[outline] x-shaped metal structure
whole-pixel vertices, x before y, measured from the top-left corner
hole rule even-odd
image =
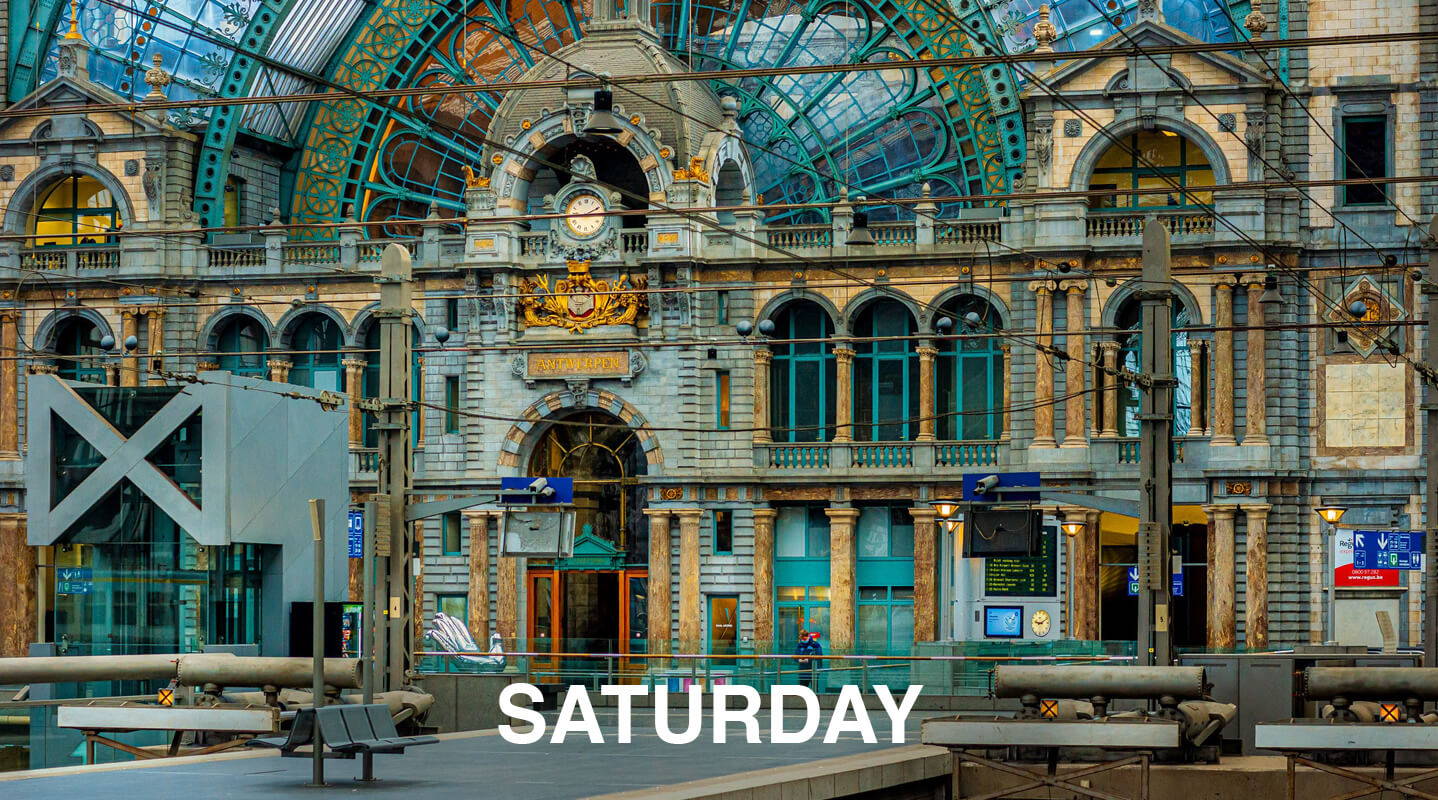
[[[1418,774],[1400,779],[1395,779],[1392,751],[1388,751],[1384,774],[1381,778],[1365,774],[1352,769],[1331,765],[1293,754],[1287,754],[1287,800],[1296,800],[1297,782],[1296,767],[1300,765],[1362,784],[1363,788],[1329,796],[1326,800],[1354,800],[1388,792],[1393,792],[1400,796],[1425,800],[1438,800],[1438,794],[1414,788],[1417,783],[1438,779],[1438,769],[1426,770]]]
[[[1059,774],[1057,767],[1057,748],[1050,748],[1046,767],[1041,770],[1026,768],[980,756],[969,750],[956,750],[954,754],[957,789],[956,800],[994,800],[1041,788],[1059,789],[1097,800],[1149,800],[1150,754],[1146,752],[1105,763],[1083,766]],[[996,771],[1026,779],[1021,784],[976,795],[965,795],[963,780],[965,761]],[[1083,785],[1078,780],[1135,764],[1139,766],[1137,794],[1132,796],[1120,795]]]

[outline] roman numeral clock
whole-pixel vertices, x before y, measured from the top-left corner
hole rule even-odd
[[[570,182],[553,195],[547,198],[547,205],[565,217],[554,220],[549,229],[549,242],[550,251],[568,260],[598,260],[617,253],[617,245],[622,221],[620,217],[607,215],[609,211],[619,207],[619,194],[595,183],[595,166],[587,156],[577,155],[569,161]]]

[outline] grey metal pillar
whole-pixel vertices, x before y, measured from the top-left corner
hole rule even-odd
[[[323,731],[317,713],[323,704],[325,683],[324,670],[325,554],[324,517],[325,503],[324,499],[309,499],[309,506],[313,537],[314,563],[312,618],[313,708],[316,715],[314,726],[312,764],[312,786],[325,786]]]
[[[359,656],[364,660],[364,672],[362,694],[362,703],[373,704],[379,649],[379,637],[382,627],[377,623],[376,584],[377,578],[375,549],[375,520],[379,505],[371,500],[363,504],[364,529],[362,571],[362,608],[360,631],[362,646]],[[373,754],[367,751],[362,755],[362,781],[373,781]]]
[[[1173,420],[1172,299],[1169,231],[1156,219],[1150,218],[1144,227],[1142,283],[1138,296],[1141,302],[1141,373],[1151,379],[1141,395],[1140,422],[1140,510],[1138,532],[1138,557],[1140,573],[1138,657],[1144,665],[1169,665],[1171,661],[1170,633],[1171,567],[1170,539],[1172,494],[1172,424]]]
[[[411,573],[414,545],[404,512],[410,485],[411,446],[409,401],[411,396],[411,323],[413,290],[411,255],[405,247],[392,243],[383,250],[380,277],[380,306],[374,313],[380,327],[380,376],[378,421],[376,425],[379,446],[378,485],[380,490],[376,542],[376,555],[387,560],[387,628],[388,660],[386,688],[393,691],[406,684],[413,659],[413,612],[415,606]]]
[[[1434,370],[1438,370],[1438,292],[1438,214],[1429,224],[1429,254],[1427,274],[1421,284],[1426,301],[1425,365],[1430,369],[1424,383],[1426,482],[1425,492],[1426,556],[1423,573],[1424,581],[1423,625],[1424,667],[1438,666],[1438,391],[1434,385]]]

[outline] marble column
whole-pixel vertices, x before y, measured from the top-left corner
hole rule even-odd
[[[1234,335],[1231,329],[1233,325],[1233,283],[1221,282],[1215,286],[1215,320],[1213,369],[1214,377],[1214,400],[1212,412],[1212,436],[1209,446],[1231,446],[1236,444],[1234,421]]]
[[[856,570],[854,528],[860,510],[850,507],[833,507],[825,510],[830,520],[830,609],[829,652],[838,654],[852,651],[855,641],[856,592],[855,587]]]
[[[119,377],[119,386],[134,387],[139,385],[140,367],[138,352],[138,311],[128,309],[121,312],[122,322],[119,348],[125,354],[122,358],[122,367]],[[132,336],[136,338],[137,345],[135,349],[131,350],[125,347],[125,343]]]
[[[146,312],[148,318],[147,337],[147,354],[145,368],[148,376],[147,383],[152,386],[164,385],[165,379],[154,372],[164,369],[164,324],[165,308],[150,308]]]
[[[1246,542],[1245,645],[1250,648],[1265,648],[1269,645],[1268,628],[1268,580],[1267,517],[1271,506],[1267,504],[1246,504],[1241,507],[1245,514],[1246,528]]]
[[[466,623],[481,650],[488,650],[489,622],[489,527],[493,512],[485,510],[465,509],[462,513],[469,531],[469,553],[467,597],[468,617]]]
[[[414,576],[413,601],[414,599],[413,628],[412,634],[415,650],[423,649],[423,641],[425,620],[424,565],[425,523],[424,519],[413,522],[411,527],[415,564],[420,565]]]
[[[1065,281],[1063,287],[1067,297],[1066,324],[1066,352],[1069,357],[1065,367],[1065,436],[1061,446],[1067,448],[1086,447],[1088,443],[1085,434],[1085,409],[1086,401],[1085,388],[1084,341],[1084,297],[1087,283],[1080,281]]]
[[[774,559],[774,523],[778,511],[771,508],[755,508],[753,512],[754,543],[753,556],[754,593],[753,608],[753,636],[756,652],[775,652],[764,648],[773,647],[774,631]]]
[[[417,394],[421,401],[426,401],[426,388],[424,376],[425,358],[421,356],[415,360],[415,364],[411,378],[412,384],[411,395]],[[417,405],[415,409],[414,416],[415,436],[415,447],[423,448],[425,444],[427,408],[423,405]],[[417,386],[417,393],[413,388]]]
[[[102,366],[105,376],[105,385],[115,387],[120,385],[120,365],[112,363],[107,363]]]
[[[1209,389],[1207,363],[1208,344],[1206,340],[1190,338],[1188,342],[1191,370],[1191,422],[1189,435],[1198,436],[1206,436],[1210,434],[1208,416],[1208,393]]]
[[[1002,354],[1003,366],[1002,386],[1000,396],[1000,408],[998,412],[1000,419],[1000,441],[1010,441],[1012,413],[1006,409],[1012,398],[1012,346],[1006,343],[999,345],[999,349]]]
[[[345,369],[347,394],[349,398],[350,406],[348,423],[349,437],[349,443],[351,447],[358,447],[363,445],[363,413],[358,406],[358,401],[362,398],[363,380],[363,372],[367,362],[363,358],[343,359],[342,364]]]
[[[754,444],[771,443],[769,402],[770,386],[770,371],[773,353],[766,347],[760,347],[754,351],[754,374],[753,383],[754,389],[752,426],[752,440]]]
[[[1118,436],[1119,381],[1115,374],[1118,368],[1119,343],[1115,341],[1102,341],[1100,345],[1102,364],[1104,368],[1103,404],[1102,427],[1099,435],[1105,438],[1113,438]]]
[[[1267,445],[1266,422],[1266,332],[1262,327],[1265,323],[1265,310],[1260,298],[1263,292],[1263,286],[1261,282],[1247,284],[1248,302],[1247,370],[1246,405],[1246,428],[1242,445]]]
[[[0,514],[0,564],[5,564],[5,579],[0,587],[0,657],[23,657],[29,655],[29,645],[37,639],[37,548],[29,546],[26,537],[26,519],[24,514]]]
[[[934,381],[935,377],[935,363],[938,349],[927,344],[915,348],[919,359],[919,401],[920,417],[915,441],[932,441],[936,440],[935,395]]]
[[[293,365],[291,361],[285,360],[268,360],[267,365],[270,371],[270,380],[277,382],[288,382],[289,374]]]
[[[1235,523],[1237,507],[1233,505],[1206,505],[1202,507],[1208,518],[1207,611],[1207,647],[1212,648],[1232,648],[1236,642],[1235,593]]]
[[[915,642],[930,642],[938,640],[938,554],[937,513],[932,506],[910,507],[909,512],[914,521],[913,596],[913,634]]]
[[[838,346],[833,349],[836,365],[835,413],[833,442],[851,442],[854,438],[853,415],[853,382],[852,377],[855,352],[850,346]]]
[[[683,653],[701,653],[704,643],[700,587],[700,526],[703,510],[696,508],[676,509],[680,536],[680,592],[678,618],[680,647]]]
[[[1064,509],[1065,520],[1084,523],[1084,528],[1080,533],[1067,539],[1072,556],[1069,585],[1070,597],[1070,633],[1076,639],[1095,640],[1099,638],[1099,597],[1100,512],[1080,508]]]
[[[673,653],[671,577],[671,509],[651,509],[642,512],[649,518],[648,592],[648,644],[650,652]],[[651,666],[664,666],[664,661],[651,661]]]
[[[1036,448],[1052,448],[1058,446],[1054,435],[1055,417],[1053,404],[1054,392],[1054,372],[1051,357],[1035,350],[1034,438],[1029,446]],[[1029,282],[1028,288],[1036,294],[1036,305],[1035,342],[1044,345],[1051,345],[1053,322],[1051,284],[1047,281]]]
[[[19,376],[18,326],[19,316],[18,309],[0,312],[0,460],[15,460],[20,458],[19,439],[18,388]]]

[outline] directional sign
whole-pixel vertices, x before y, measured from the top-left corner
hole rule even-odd
[[[1184,575],[1181,573],[1174,573],[1171,577],[1171,596],[1180,597],[1184,595]]]
[[[1354,530],[1337,529],[1333,537],[1333,585],[1337,587],[1355,587],[1360,588],[1383,587],[1396,587],[1400,585],[1400,573],[1396,570],[1358,569],[1354,568]]]
[[[92,591],[93,583],[93,574],[91,568],[58,568],[56,572],[56,594],[87,594]]]
[[[1405,570],[1422,570],[1426,536],[1420,531],[1359,530],[1353,532],[1354,548],[1353,565],[1355,569]]]
[[[364,522],[363,511],[349,511],[348,516],[348,558],[363,558]]]
[[[1132,566],[1127,568],[1127,596],[1138,596],[1140,583],[1138,566]],[[1173,573],[1171,577],[1171,596],[1180,597],[1184,595],[1185,581],[1182,573]]]
[[[574,499],[573,479],[569,477],[556,477],[546,478],[548,488],[554,489],[553,494],[546,498],[537,498],[527,490],[536,479],[531,477],[503,477],[501,481],[501,503],[529,505],[548,504],[572,504]]]

